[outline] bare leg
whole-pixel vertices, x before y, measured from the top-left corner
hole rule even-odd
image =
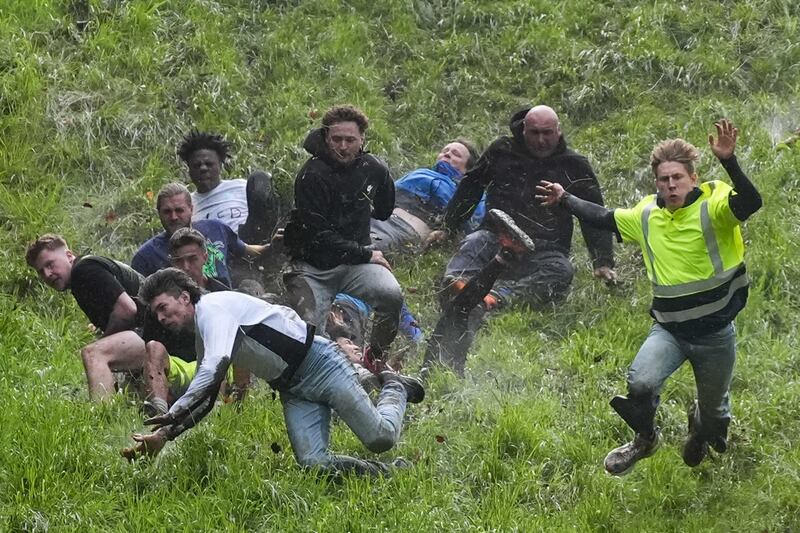
[[[82,348],[81,354],[88,383],[90,398],[94,400],[103,400],[112,396],[115,392],[113,371],[142,370],[146,354],[145,342],[132,330],[112,334]]]
[[[162,408],[166,408],[168,400],[169,391],[169,387],[167,375],[169,374],[170,364],[169,355],[164,345],[157,341],[151,341],[146,344],[146,357],[144,365],[145,399]]]

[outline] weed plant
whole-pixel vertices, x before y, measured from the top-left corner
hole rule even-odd
[[[800,142],[791,142],[800,100],[800,9],[790,0],[608,2],[515,0],[260,1],[252,0],[7,0],[0,5],[0,240],[0,459],[0,531],[794,531],[800,529],[800,451],[798,338]],[[592,279],[583,242],[576,236],[573,259],[579,270],[570,297],[560,306],[514,310],[492,319],[477,340],[463,381],[447,373],[433,374],[427,401],[409,410],[404,436],[394,452],[416,463],[392,478],[328,480],[300,470],[291,456],[279,405],[263,387],[238,412],[224,405],[152,462],[124,463],[117,452],[143,424],[134,401],[121,395],[104,405],[89,404],[78,349],[93,339],[72,299],[41,286],[22,258],[26,243],[43,232],[62,232],[79,252],[91,250],[128,262],[138,245],[159,230],[151,195],[167,181],[187,179],[174,150],[182,135],[193,127],[222,132],[236,150],[226,175],[239,178],[256,168],[272,171],[282,196],[289,199],[294,174],[305,158],[301,141],[327,107],[338,102],[360,105],[372,119],[367,147],[388,162],[395,176],[431,162],[441,144],[462,134],[484,145],[506,131],[511,112],[532,103],[546,103],[558,110],[570,145],[591,158],[610,206],[628,206],[654,189],[646,157],[659,139],[680,135],[703,148],[713,120],[728,116],[741,128],[738,157],[763,194],[765,207],[745,225],[752,289],[748,306],[737,320],[739,338],[730,451],[689,470],[680,459],[686,408],[695,395],[692,372],[685,367],[667,382],[658,416],[665,438],[663,449],[624,478],[607,477],[600,466],[606,452],[631,436],[606,402],[624,389],[625,371],[648,329],[649,287],[637,249],[616,247],[620,285],[609,289]],[[437,313],[435,283],[452,247],[421,257],[393,258],[410,305],[429,332]],[[339,452],[370,456],[346,427],[336,425],[332,441]],[[724,172],[705,148],[700,177],[724,179]]]

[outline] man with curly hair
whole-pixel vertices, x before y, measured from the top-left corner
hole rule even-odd
[[[309,132],[303,147],[312,155],[298,173],[295,183],[295,208],[287,225],[285,242],[291,261],[284,276],[288,300],[294,309],[308,322],[316,325],[319,331],[324,331],[329,308],[337,293],[344,292],[365,302],[373,308],[375,318],[365,359],[371,361],[384,358],[397,333],[400,312],[403,302],[402,291],[382,253],[371,248],[370,219],[387,220],[395,207],[395,187],[386,164],[374,156],[364,151],[365,133],[369,125],[366,115],[353,105],[331,107],[323,116],[322,127]]]
[[[247,180],[241,179],[221,180],[221,173],[229,162],[231,145],[220,134],[193,130],[183,138],[178,148],[177,153],[187,166],[190,179],[196,188],[196,192],[192,193],[192,202],[194,207],[193,220],[218,219],[226,224],[246,242],[257,243],[266,242],[270,237],[280,216],[280,208],[277,197],[274,192],[271,174],[257,170],[251,173]]]

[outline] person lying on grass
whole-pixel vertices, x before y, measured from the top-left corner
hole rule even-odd
[[[627,380],[628,396],[616,396],[611,402],[612,407],[635,432],[634,440],[612,450],[603,462],[608,473],[620,476],[633,468],[636,462],[655,453],[660,443],[660,432],[653,422],[662,387],[667,378],[688,359],[694,371],[698,399],[690,406],[688,416],[689,435],[683,447],[683,460],[690,468],[699,465],[708,453],[709,445],[720,453],[727,451],[727,431],[730,420],[729,392],[735,360],[736,338],[733,320],[746,304],[749,284],[745,266],[741,224],[761,207],[762,201],[758,191],[740,168],[734,153],[738,131],[730,121],[724,119],[714,124],[718,136],[708,135],[710,148],[730,177],[733,187],[721,181],[699,182],[694,168],[700,152],[683,139],[669,139],[658,144],[650,155],[657,193],[646,197],[633,208],[611,210],[582,200],[564,191],[560,184],[543,181],[537,188],[539,201],[548,206],[559,205],[583,221],[614,232],[622,241],[639,243],[653,290],[653,298],[650,313],[655,322],[630,367]]]
[[[146,278],[138,296],[164,326],[174,331],[189,330],[196,336],[199,367],[185,394],[174,403],[167,414],[147,419],[144,424],[155,426],[155,431],[145,435],[134,435],[135,445],[121,450],[124,457],[131,459],[141,454],[155,456],[171,440],[192,427],[210,412],[230,364],[240,365],[265,380],[280,394],[289,439],[298,463],[305,467],[316,467],[333,473],[350,472],[373,474],[389,473],[389,464],[333,454],[328,450],[331,410],[335,409],[338,414],[370,451],[379,453],[390,449],[398,440],[407,403],[417,403],[423,400],[425,392],[420,380],[386,371],[380,373],[381,389],[376,407],[372,404],[350,365],[332,341],[314,335],[315,326],[305,323],[292,309],[267,303],[251,296],[234,292],[205,293],[185,272],[169,267]]]

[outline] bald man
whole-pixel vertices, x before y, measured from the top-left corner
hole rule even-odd
[[[557,182],[572,194],[587,201],[603,205],[603,199],[597,179],[587,159],[569,148],[562,134],[559,118],[553,109],[543,104],[514,113],[510,122],[511,135],[501,137],[494,141],[462,179],[443,216],[447,232],[455,233],[471,215],[485,192],[486,210],[502,212],[460,242],[456,253],[447,265],[443,280],[442,303],[443,313],[429,342],[426,366],[435,361],[443,362],[462,372],[472,338],[487,311],[508,305],[511,299],[537,307],[565,298],[575,273],[569,257],[573,228],[573,217],[565,210],[541,205],[535,198],[537,184],[543,180]],[[581,230],[592,260],[595,276],[606,281],[614,281],[611,233],[581,222]],[[528,236],[534,246],[519,246]]]

